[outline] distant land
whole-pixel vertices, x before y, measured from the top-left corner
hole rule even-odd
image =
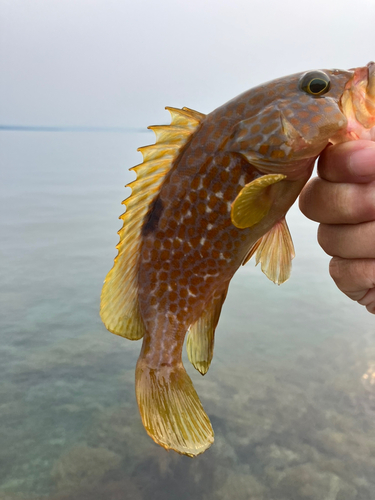
[[[43,132],[98,132],[121,133],[135,133],[144,132],[148,129],[129,127],[103,127],[81,126],[43,126],[9,125],[0,125],[0,131],[20,131]]]

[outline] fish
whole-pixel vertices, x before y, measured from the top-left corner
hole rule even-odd
[[[188,359],[202,375],[206,374],[213,358],[214,336],[230,282],[237,269],[253,256],[267,277],[279,286],[289,278],[295,251],[285,216],[311,175],[316,159],[328,145],[358,139],[375,140],[375,63],[348,70],[312,70],[280,78],[248,90],[208,114],[185,108],[166,107],[172,117],[169,125],[150,126],[156,137],[156,143],[137,149],[143,154],[143,162],[132,168],[138,178],[128,185],[133,192],[125,201],[126,211],[120,218],[123,222],[114,265],[107,275],[102,289],[100,314],[106,328],[113,333],[131,340],[143,340],[135,372],[136,398],[144,427],[154,441],[166,449],[193,457],[203,453],[215,441],[212,426],[182,362],[182,352],[185,336]]]

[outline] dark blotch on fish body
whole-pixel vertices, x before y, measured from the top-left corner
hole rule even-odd
[[[144,225],[142,229],[142,236],[146,236],[150,233],[155,231],[157,229],[160,218],[164,209],[163,203],[158,196],[153,202],[151,206],[149,211],[146,216]]]

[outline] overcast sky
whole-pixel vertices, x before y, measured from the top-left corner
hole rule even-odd
[[[206,113],[250,87],[276,77],[302,70],[337,67],[343,69],[364,65],[375,57],[375,0],[151,0],[0,0],[0,124],[35,125],[134,126],[144,128],[147,124],[169,122],[164,106],[188,106]]]

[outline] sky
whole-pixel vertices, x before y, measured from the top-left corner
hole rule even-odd
[[[251,87],[277,77],[303,70],[335,67],[344,69],[364,65],[375,57],[375,0],[316,0],[309,2],[298,0],[202,0],[0,0],[0,125],[123,127],[145,127],[150,124],[168,123],[169,115],[164,109],[165,105],[178,107],[187,106],[206,113]]]

